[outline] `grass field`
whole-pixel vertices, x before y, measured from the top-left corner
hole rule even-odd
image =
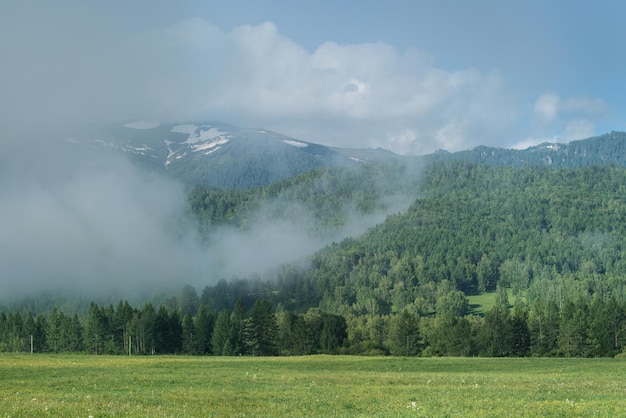
[[[283,358],[143,357],[120,357],[77,355],[10,355],[0,355],[0,417],[97,417],[120,416],[149,417],[233,417],[376,416],[383,417],[406,416],[457,416],[461,417],[546,416],[564,417],[579,416],[611,417],[624,416],[626,409],[626,359],[576,359],[520,358],[498,359],[472,358],[415,358],[318,356]]]
[[[471,314],[477,314],[482,315],[489,311],[495,304],[496,295],[496,291],[492,291],[476,295],[471,295],[467,296]],[[512,290],[509,288],[507,288],[507,292],[509,303],[514,306],[518,296],[514,296]],[[526,295],[522,294],[521,299],[522,301],[526,302],[525,296]]]

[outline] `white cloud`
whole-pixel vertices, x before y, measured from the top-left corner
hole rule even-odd
[[[551,142],[546,140],[545,138],[538,138],[530,137],[516,143],[511,146],[510,148],[519,150],[523,150],[533,146],[535,146],[544,142]]]
[[[585,119],[581,118],[577,118],[568,122],[565,126],[563,136],[567,141],[569,141],[588,138],[594,136],[596,133],[595,125],[592,121]]]
[[[534,115],[539,122],[549,122],[563,114],[600,114],[605,113],[609,110],[609,106],[601,99],[593,99],[582,96],[562,99],[558,94],[552,93],[545,93],[540,96],[535,103],[534,110]]]
[[[449,72],[436,67],[428,55],[412,49],[400,51],[383,42],[346,45],[327,42],[310,52],[280,33],[272,22],[240,26],[226,32],[202,18],[192,18],[164,28],[155,28],[135,34],[121,33],[109,38],[96,29],[53,31],[64,19],[48,22],[43,29],[31,28],[36,34],[46,32],[46,39],[23,42],[25,63],[11,69],[0,85],[10,100],[0,104],[6,123],[41,123],[89,120],[175,120],[222,119],[235,124],[269,128],[310,141],[349,147],[380,146],[404,153],[428,152],[438,148],[457,149],[499,140],[513,117],[509,110],[514,106],[507,97],[499,75],[470,69]],[[38,57],[43,55],[53,66],[37,66]],[[4,47],[10,58],[16,58],[16,51]],[[22,72],[21,67],[33,68],[30,74]],[[420,135],[407,136],[412,130]]]
[[[541,123],[552,121],[557,115],[559,110],[559,103],[561,100],[559,96],[555,94],[551,93],[547,93],[540,96],[537,100],[534,107],[534,115],[537,120]]]
[[[586,138],[596,135],[596,120],[600,120],[610,112],[610,108],[606,102],[600,99],[594,99],[583,96],[564,98],[554,93],[541,94],[535,103],[533,124],[535,131],[544,133],[544,139],[528,140],[517,145],[523,144],[529,141],[538,143],[546,141],[563,142]],[[542,135],[535,135],[536,139]]]
[[[430,55],[412,48],[401,50],[382,42],[344,45],[328,41],[309,51],[281,33],[273,22],[238,26],[227,31],[198,16],[167,26],[154,26],[136,33],[112,30],[92,15],[81,27],[67,23],[75,21],[49,8],[50,19],[43,15],[1,33],[0,52],[7,63],[0,74],[0,124],[13,124],[113,120],[222,120],[238,125],[271,129],[308,141],[347,147],[379,146],[401,153],[426,153],[441,148],[453,151],[482,144],[502,146],[528,134],[520,124],[523,108],[498,72],[486,72],[471,68],[451,70],[438,67]],[[541,95],[535,103],[531,130],[565,124],[575,119],[593,121],[609,108],[603,101],[581,97],[564,99],[553,93]],[[20,39],[19,47],[9,40]]]
[[[228,46],[221,49],[228,51],[230,65],[226,82],[220,87],[210,85],[202,106],[206,113],[225,112],[242,116],[251,121],[307,140],[342,146],[380,146],[404,153],[427,152],[440,148],[454,150],[497,140],[514,117],[514,112],[498,73],[483,74],[473,69],[450,72],[434,67],[428,57],[414,50],[402,53],[383,43],[340,45],[330,42],[324,43],[311,54],[280,34],[272,23],[260,25],[239,27],[226,35]],[[420,135],[408,142],[405,132],[420,131]],[[392,138],[404,137],[400,143]]]

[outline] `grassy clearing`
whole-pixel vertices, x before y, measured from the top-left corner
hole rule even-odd
[[[471,295],[467,296],[471,314],[475,314],[482,315],[489,311],[495,305],[496,293],[495,291],[491,291],[476,295]],[[513,293],[511,289],[507,288],[507,292],[508,298],[510,305],[514,306],[517,298]],[[520,299],[524,302],[526,302],[525,294],[523,292]]]
[[[367,416],[556,416],[620,416],[626,409],[626,359],[562,359],[406,358],[382,358],[319,356],[283,358],[141,357],[22,355],[2,355],[0,359],[0,416],[13,417],[55,416],[60,417],[104,417],[113,416],[186,417]]]

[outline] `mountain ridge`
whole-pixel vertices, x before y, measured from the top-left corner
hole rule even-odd
[[[515,167],[526,166],[547,166],[557,168],[578,168],[593,165],[609,165],[626,166],[626,132],[614,131],[601,135],[563,143],[545,142],[522,150],[484,146],[478,146],[472,149],[460,151],[454,153],[438,152],[423,157],[429,160],[441,160],[445,159],[464,160],[491,165],[511,166]]]
[[[244,189],[271,184],[322,167],[353,167],[364,163],[405,162],[428,164],[436,161],[461,160],[490,165],[519,167],[524,166],[544,166],[556,168],[575,168],[593,165],[611,165],[626,166],[626,132],[613,131],[602,135],[565,143],[546,142],[522,150],[481,145],[471,149],[454,152],[442,150],[419,156],[400,155],[384,149],[332,147],[298,139],[269,130],[258,128],[242,128],[220,122],[186,122],[161,124],[153,122],[136,121],[115,125],[110,125],[66,139],[71,142],[85,143],[122,152],[136,164],[164,173],[188,184],[211,187]]]
[[[190,184],[224,188],[230,187],[244,189],[264,185],[295,176],[320,167],[343,167],[354,166],[365,161],[339,149],[297,139],[265,129],[255,128],[240,128],[219,122],[200,123],[194,122],[184,123],[154,124],[138,122],[130,122],[123,125],[101,127],[97,132],[84,133],[78,137],[65,138],[71,142],[84,143],[99,147],[114,149],[123,153],[138,164],[169,175]]]

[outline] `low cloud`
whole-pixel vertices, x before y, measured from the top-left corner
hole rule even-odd
[[[3,160],[0,178],[0,192],[4,198],[0,201],[0,238],[2,298],[13,298],[40,293],[45,290],[74,291],[95,295],[149,294],[155,289],[200,273],[202,267],[189,228],[185,229],[184,210],[185,200],[182,188],[172,181],[150,174],[140,172],[120,157],[79,153],[69,144],[58,148],[46,147],[22,151],[13,165]]]
[[[311,52],[283,35],[273,22],[238,26],[226,31],[201,18],[190,18],[171,25],[133,31],[117,31],[105,14],[100,18],[82,8],[66,11],[42,7],[20,10],[2,20],[0,47],[4,65],[0,72],[0,89],[4,92],[0,101],[0,123],[16,131],[27,125],[43,126],[73,122],[98,122],[137,119],[168,121],[189,120],[222,120],[238,125],[268,128],[305,140],[342,147],[384,147],[400,153],[419,154],[442,148],[454,150],[500,141],[518,116],[516,106],[498,72],[484,73],[471,68],[450,71],[438,68],[429,54],[412,48],[400,50],[382,42],[343,45],[327,41]]]
[[[549,138],[544,137],[537,139],[535,143],[542,142],[548,140],[564,142],[586,138],[596,135],[596,122],[606,117],[610,112],[610,108],[606,102],[600,99],[594,99],[582,96],[564,98],[555,93],[544,93],[536,100],[533,111],[533,129],[537,132],[551,133]],[[529,143],[533,141],[525,141]]]
[[[188,211],[187,196],[182,185],[161,175],[140,170],[120,155],[102,149],[87,149],[73,142],[40,142],[31,139],[14,148],[10,154],[0,155],[0,251],[2,261],[0,265],[1,302],[40,294],[45,291],[55,291],[67,295],[77,294],[98,300],[139,300],[161,292],[178,291],[183,284],[191,284],[200,288],[223,278],[261,276],[281,264],[301,262],[328,243],[361,234],[368,228],[384,220],[386,215],[406,208],[412,200],[387,198],[385,207],[376,213],[364,217],[355,208],[343,207],[345,225],[321,231],[313,213],[280,196],[248,216],[245,228],[217,227],[206,240],[199,237]]]
[[[218,227],[210,236],[207,251],[207,258],[213,267],[214,278],[247,277],[270,274],[269,279],[276,268],[286,264],[306,264],[310,256],[332,242],[338,242],[347,237],[357,237],[373,226],[384,221],[389,214],[403,212],[414,201],[414,197],[406,195],[389,195],[376,202],[381,208],[368,214],[364,214],[348,203],[340,209],[336,216],[345,219],[342,224],[331,227],[322,227],[311,211],[304,206],[279,196],[268,202],[250,216],[247,228]]]

